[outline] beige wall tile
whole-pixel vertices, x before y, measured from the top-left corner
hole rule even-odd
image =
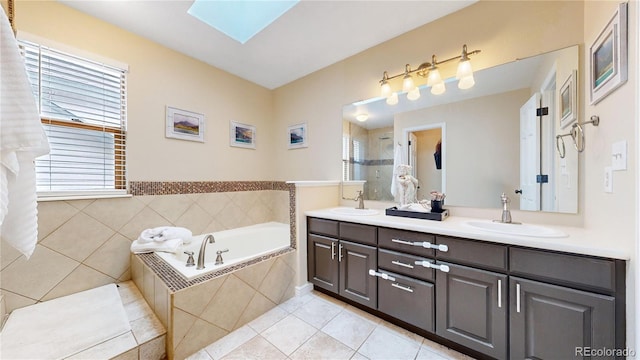
[[[121,300],[123,304],[127,304],[135,301],[144,300],[143,296],[133,281],[122,282],[117,284]]]
[[[233,274],[242,280],[253,288],[257,290],[264,279],[275,262],[275,259],[272,258],[252,265],[239,270]]]
[[[138,213],[143,209],[145,205],[134,197],[129,198],[97,199],[82,211],[95,219],[96,219],[115,231],[117,231],[134,217]]]
[[[238,206],[242,211],[246,213],[250,211],[251,209],[255,207],[258,202],[259,195],[256,194],[263,192],[261,191],[242,191],[238,192],[234,192],[230,193],[230,197],[232,202]]]
[[[206,346],[228,334],[228,332],[200,319],[198,319],[194,324],[187,334],[175,348],[174,359],[184,359],[188,356],[198,351]]]
[[[130,254],[131,275],[132,279],[136,286],[139,290],[143,288],[143,267],[144,265],[140,259],[136,255]]]
[[[95,199],[84,199],[80,200],[68,200],[64,202],[68,204],[79,210],[83,210],[88,206],[95,201],[97,200]]]
[[[202,232],[202,234],[206,234],[219,231],[225,230],[225,227],[219,222],[215,219],[213,219],[205,228]]]
[[[201,234],[205,228],[212,220],[211,216],[206,212],[198,205],[194,203],[175,221],[176,226],[184,227],[192,231],[193,234]]]
[[[117,232],[83,262],[85,264],[110,276],[115,279],[119,279],[122,274],[126,272],[130,264],[130,251],[131,241],[119,234]]]
[[[231,202],[217,215],[217,220],[223,225],[225,229],[231,229],[236,228],[242,226],[247,223],[246,219],[246,214],[239,206],[232,202]]]
[[[145,343],[162,335],[166,334],[166,330],[156,316],[152,314],[152,315],[144,317],[134,320],[130,322],[132,331],[139,345]]]
[[[174,294],[173,293],[174,302],[174,306],[195,316],[200,316],[208,304],[225,281],[228,275],[218,277],[180,291]]]
[[[146,301],[151,307],[152,309],[154,308],[155,292],[155,280],[156,276],[154,272],[147,266],[143,266],[143,285],[141,289],[140,289]]]
[[[272,301],[279,304],[283,298],[285,292],[293,280],[295,274],[293,270],[286,265],[282,259],[278,258],[272,267],[259,288],[259,292],[263,294]]]
[[[229,197],[228,193],[205,193],[197,200],[197,204],[205,210],[209,215],[213,217],[218,216],[221,211],[231,202],[231,198]]]
[[[232,330],[244,310],[255,294],[255,290],[231,273],[202,313],[201,318],[215,325],[228,331]]]
[[[190,330],[198,319],[199,318],[176,308],[173,309],[172,328],[170,334],[172,337],[172,343],[174,348],[180,343]]]
[[[34,299],[29,298],[9,291],[3,290],[3,295],[5,299],[6,303],[6,309],[7,313],[11,313],[13,310],[35,304],[37,301]]]
[[[41,241],[41,244],[73,259],[81,262],[108,240],[114,233],[111,229],[85,214],[79,213],[73,217],[51,234]]]
[[[38,239],[43,239],[61,226],[79,212],[79,210],[65,202],[62,201],[38,202]]]
[[[164,335],[159,337],[141,345],[139,349],[139,353],[140,359],[147,360],[161,360],[166,358],[166,336]]]
[[[5,241],[3,241],[0,235],[0,264],[3,269],[8,266],[17,259],[23,255],[20,252],[14,248]]]
[[[160,226],[171,225],[171,223],[156,212],[146,206],[145,208],[141,211],[119,230],[119,233],[132,241],[137,239],[143,230]]]
[[[32,299],[40,299],[75,269],[80,263],[40,245],[39,244],[28,262],[23,256],[1,271],[2,288]]]
[[[169,313],[169,291],[162,281],[159,277],[155,277],[154,311],[156,315],[166,329],[168,325]]]
[[[182,216],[193,203],[193,201],[186,195],[180,194],[178,195],[170,195],[156,196],[148,205],[149,207],[168,220],[174,222]]]
[[[49,300],[79,292],[115,282],[115,279],[84,265],[81,264],[76,268],[41,299],[43,301]]]
[[[255,296],[251,300],[234,326],[234,330],[239,328],[262,315],[277,306],[277,305],[261,294],[256,292]]]

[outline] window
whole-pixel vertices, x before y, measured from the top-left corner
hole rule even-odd
[[[40,116],[52,150],[49,154],[36,159],[37,189],[40,196],[59,195],[75,195],[91,193],[126,193],[126,71],[121,69],[71,55],[43,46],[27,42],[20,42],[24,53],[27,71],[34,95],[39,105]]]

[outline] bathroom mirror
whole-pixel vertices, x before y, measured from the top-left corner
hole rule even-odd
[[[571,213],[576,213],[578,208],[578,156],[570,137],[565,137],[566,154],[562,159],[556,149],[556,136],[569,132],[580,111],[567,112],[567,109],[579,109],[580,96],[577,97],[578,45],[481,70],[475,72],[476,86],[467,90],[459,90],[454,78],[446,81],[446,92],[441,95],[432,95],[427,87],[420,87],[421,97],[413,101],[408,100],[405,94],[399,94],[399,104],[387,105],[384,98],[375,98],[346,105],[343,109],[343,180],[365,180],[365,195],[368,200],[393,201],[391,190],[394,150],[398,146],[408,163],[414,167],[414,174],[419,181],[418,199],[427,198],[430,191],[435,190],[446,193],[445,203],[449,205],[481,208],[497,208],[501,206],[500,195],[503,191],[511,200],[511,209]],[[355,118],[360,114],[368,114],[368,119],[362,123]],[[537,116],[537,108],[543,109],[544,116]]]

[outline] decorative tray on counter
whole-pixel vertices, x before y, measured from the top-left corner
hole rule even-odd
[[[392,207],[385,210],[385,214],[391,216],[407,217],[412,218],[440,221],[444,220],[449,215],[449,211],[445,208],[441,213],[429,212],[420,212],[416,211],[400,210],[396,207]]]

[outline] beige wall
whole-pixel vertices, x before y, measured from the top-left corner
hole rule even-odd
[[[279,130],[272,126],[272,93],[266,89],[101,21],[53,1],[21,1],[16,2],[16,13],[19,36],[21,32],[45,38],[51,41],[129,65],[128,90],[127,166],[129,179],[139,181],[179,181],[254,180],[274,178],[271,163],[276,134],[283,134],[280,143],[284,144],[285,126]],[[165,109],[166,105],[206,115],[204,143],[165,138]],[[256,150],[229,147],[229,124],[231,120],[256,126]]]

